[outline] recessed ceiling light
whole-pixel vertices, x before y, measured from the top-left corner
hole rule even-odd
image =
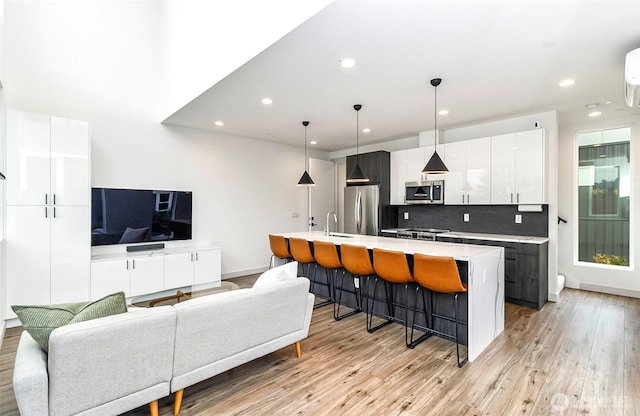
[[[442,110],[438,112],[440,113],[437,114],[442,115],[448,115],[449,113],[449,111],[445,109]]]
[[[273,103],[272,99],[271,99],[267,97],[265,98],[263,98],[262,101],[263,104],[269,105]]]
[[[596,117],[601,115],[601,112],[599,111],[593,111],[588,114],[589,117]]]
[[[350,58],[347,58],[339,60],[340,64],[341,67],[347,69],[352,68],[356,66],[356,63],[354,59]]]
[[[370,133],[371,131],[371,129],[369,128],[365,128],[361,131],[364,133]]]
[[[613,103],[613,101],[611,100],[606,100],[604,103],[604,104],[609,105]]]
[[[316,145],[317,143],[317,141],[315,140],[313,140],[311,141],[310,142],[311,145]]]
[[[542,43],[542,47],[545,48],[549,48],[554,46],[558,43],[554,40],[547,40]]]
[[[560,87],[567,87],[575,84],[575,80],[571,79],[564,79],[566,80],[562,80],[559,84]]]
[[[595,108],[598,107],[599,103],[592,103],[588,104],[584,107],[591,109],[591,108]]]
[[[215,121],[214,125],[215,124],[217,126],[224,126],[224,123],[221,121]]]

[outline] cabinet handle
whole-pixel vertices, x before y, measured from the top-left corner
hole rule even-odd
[[[469,194],[467,194],[467,204],[469,204]]]
[[[196,261],[198,261],[198,254],[196,251],[195,256]]]
[[[53,205],[57,204],[56,203],[56,195],[54,192],[53,197]]]
[[[135,269],[135,259],[132,259],[132,268]]]
[[[513,203],[513,193],[510,193],[510,203]]]
[[[126,263],[126,270],[129,270],[129,261],[127,258]]]
[[[56,208],[54,205],[53,210],[53,218],[56,218]]]
[[[516,202],[519,203],[519,193],[516,193]]]
[[[462,196],[462,204],[464,204],[464,193]]]
[[[45,207],[45,218],[48,218],[48,210],[46,206]]]
[[[194,256],[193,253],[190,253],[191,262],[195,261],[194,260]]]
[[[45,193],[45,205],[49,204],[48,203],[48,195],[49,194]]]

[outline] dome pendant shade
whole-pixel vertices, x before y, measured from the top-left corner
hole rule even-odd
[[[445,174],[449,172],[446,166],[436,151],[434,153],[421,172],[424,174]]]
[[[314,182],[307,171],[305,170],[299,181],[297,185],[300,186],[315,186]]]
[[[307,138],[306,129],[309,124],[309,121],[303,121],[302,124],[303,124],[305,133],[304,134],[305,145],[304,148],[305,152],[304,157],[305,170],[298,183],[297,182],[297,186],[315,186],[314,182],[311,178],[308,172],[307,165],[308,160],[307,155]]]
[[[369,182],[369,178],[364,174],[358,163],[356,163],[356,164],[352,170],[349,174],[346,181],[348,183],[365,183]]]
[[[433,154],[423,169],[421,173],[424,174],[444,174],[449,173],[448,169],[438,154],[436,149],[437,147],[437,138],[438,134],[437,125],[437,88],[440,84],[442,80],[441,78],[433,78],[430,82],[434,89],[434,152]]]

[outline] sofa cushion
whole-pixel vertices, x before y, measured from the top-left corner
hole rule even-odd
[[[297,279],[298,262],[293,261],[285,264],[268,270],[261,274],[258,278],[254,283],[253,287],[257,287],[276,282]]]
[[[72,303],[49,305],[12,305],[11,307],[18,317],[25,329],[46,353],[48,350],[49,336],[53,330],[61,326],[69,324],[127,312],[126,300],[123,292],[117,292],[91,302]]]

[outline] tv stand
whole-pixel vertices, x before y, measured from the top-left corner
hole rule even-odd
[[[97,255],[92,256],[91,263],[91,274],[90,299],[97,299],[108,294],[119,291],[124,291],[126,297],[138,296],[165,290],[204,284],[212,286],[221,285],[221,248],[213,246],[201,246],[199,247],[181,247],[165,249]]]

